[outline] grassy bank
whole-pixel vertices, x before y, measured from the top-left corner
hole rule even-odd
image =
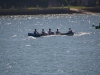
[[[95,7],[91,7],[81,6],[70,6],[70,8],[77,9],[83,9],[90,8],[88,9],[93,8]]]

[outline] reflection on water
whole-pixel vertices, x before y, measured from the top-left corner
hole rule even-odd
[[[0,75],[99,75],[100,73],[100,47],[100,38],[99,40],[100,35],[100,31],[98,28],[97,30],[91,25],[97,25],[99,24],[100,14],[94,14],[90,15],[86,14],[54,14],[50,15],[27,15],[7,16],[0,16],[0,63]],[[65,36],[60,35],[46,36],[37,38],[29,36],[28,37],[28,33],[33,32],[35,28],[40,32],[40,34],[43,27],[47,33],[49,28],[51,28],[54,33],[58,27],[61,33],[62,32],[64,33],[68,31],[68,28],[72,28],[73,32],[75,32],[75,35],[73,36],[69,36],[63,35]]]

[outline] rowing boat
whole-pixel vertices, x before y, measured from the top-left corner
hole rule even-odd
[[[95,27],[95,29],[100,29],[100,26],[91,25],[93,26],[91,27]]]
[[[28,33],[28,36],[38,37],[45,36],[50,36],[48,34],[42,35],[44,34],[40,34]],[[62,35],[73,36],[74,35],[73,31],[72,33],[66,33],[54,34],[49,34],[52,35]]]
[[[70,32],[72,33],[61,33],[61,35],[73,36],[74,34],[74,32]]]
[[[100,26],[95,26],[95,29],[100,29]]]

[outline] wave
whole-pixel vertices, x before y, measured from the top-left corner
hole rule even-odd
[[[30,39],[37,39],[35,37],[31,36],[27,37]]]
[[[89,35],[91,33],[89,32],[80,32],[75,34],[74,35],[74,36],[78,36]]]
[[[14,38],[18,36],[16,35],[11,36]]]
[[[30,45],[24,45],[27,47],[32,46]]]
[[[58,36],[62,36],[60,35],[48,35],[46,36],[41,36],[43,37],[47,37]]]

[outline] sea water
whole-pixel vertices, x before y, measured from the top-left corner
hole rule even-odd
[[[100,29],[96,29],[91,25],[99,25],[100,21],[100,14],[55,14],[49,15],[24,15],[0,16],[0,75],[99,75],[100,73]],[[74,35],[74,36],[65,36],[60,35],[56,36],[48,36],[35,38],[35,37],[28,36],[28,33],[33,33],[35,28],[40,34],[42,29],[44,29],[47,33],[49,28],[54,32],[56,32],[56,29],[59,28],[59,31],[63,33],[67,32],[69,28],[71,28],[75,34]]]

